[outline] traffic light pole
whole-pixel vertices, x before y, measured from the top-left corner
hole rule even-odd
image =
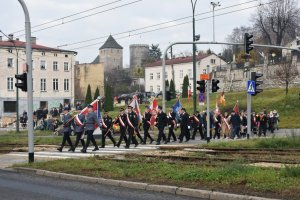
[[[27,124],[28,130],[28,159],[29,163],[34,162],[34,146],[33,125],[33,93],[32,72],[32,56],[31,35],[31,29],[29,13],[26,5],[24,1],[22,0],[18,0],[22,7],[24,12],[25,18],[25,23],[26,43],[26,52],[27,72],[27,92],[28,112],[28,126]]]
[[[247,92],[247,139],[249,139],[251,134],[251,111],[252,107],[251,109],[252,103],[252,95]],[[245,61],[245,66],[247,69],[247,79],[250,80],[251,80],[251,73],[249,67],[249,61],[247,61],[246,63]]]
[[[210,141],[210,96],[209,98],[210,90],[210,81],[212,80],[207,80],[206,83],[206,88],[207,104],[206,102],[207,106],[207,125],[206,129],[207,133],[206,132],[207,136],[207,143],[211,142]],[[208,66],[210,65],[207,65],[207,69],[206,73],[209,74],[210,67]]]

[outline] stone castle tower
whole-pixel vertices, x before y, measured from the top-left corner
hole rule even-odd
[[[131,69],[137,67],[137,66],[141,67],[142,62],[148,58],[149,56],[149,45],[143,44],[133,44],[129,46],[130,50],[130,67]]]
[[[117,43],[115,39],[110,35],[106,41],[99,49],[99,62],[102,63],[103,63],[105,72],[109,72],[116,69],[120,69],[123,68],[123,47]]]

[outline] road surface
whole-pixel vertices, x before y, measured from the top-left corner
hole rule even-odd
[[[167,199],[176,200],[194,200],[197,199],[184,196],[179,196],[142,190],[137,190],[103,185],[57,179],[33,175],[22,174],[12,171],[0,170],[0,200],[54,200],[112,200],[135,200],[139,199],[144,200],[169,200]]]

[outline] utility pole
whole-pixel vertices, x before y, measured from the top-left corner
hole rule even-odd
[[[207,131],[207,143],[211,142],[210,141],[210,100],[209,96],[210,90],[210,81],[212,80],[207,80],[206,83],[206,88],[207,104],[207,129],[206,127]],[[210,68],[209,65],[207,65],[207,70],[206,72],[209,76],[209,72]]]
[[[213,7],[213,42],[215,42],[215,17],[214,10],[215,12],[215,7],[220,6],[221,6],[220,3],[221,2],[211,2],[211,4]]]
[[[193,113],[196,113],[196,82],[196,45],[197,44],[193,43]],[[195,35],[195,9],[197,1],[198,0],[192,1],[194,0],[191,0],[193,15],[193,42],[197,41],[196,40]]]
[[[22,7],[24,12],[25,18],[25,23],[26,43],[26,52],[27,72],[27,87],[28,91],[27,91],[28,111],[28,157],[29,163],[34,162],[34,145],[33,124],[33,92],[32,71],[32,56],[31,35],[31,27],[29,13],[26,5],[24,1],[22,0],[18,0]]]

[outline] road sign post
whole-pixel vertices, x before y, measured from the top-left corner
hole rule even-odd
[[[207,87],[206,89],[207,103],[206,102],[207,106],[207,143],[211,142],[210,141],[210,100],[209,96],[210,86],[210,80],[208,79],[206,82],[206,87]],[[209,71],[210,69],[209,65],[207,65],[207,74],[209,74]],[[209,77],[209,75],[207,76]]]
[[[252,99],[252,95],[250,94],[255,94],[255,84],[251,79],[251,75],[250,77],[251,73],[249,69],[247,72],[248,83],[247,81],[247,139],[249,139],[251,134],[251,107],[252,101],[251,103]],[[246,62],[247,64],[249,63],[247,62]]]

